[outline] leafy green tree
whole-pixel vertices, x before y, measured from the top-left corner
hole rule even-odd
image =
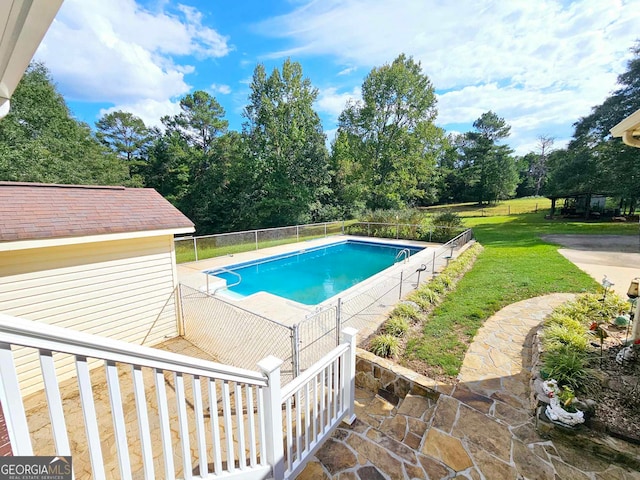
[[[141,156],[150,139],[148,130],[142,119],[128,112],[116,111],[103,115],[96,123],[96,137],[118,155],[130,163],[137,157]]]
[[[619,139],[610,137],[610,129],[629,115],[640,108],[640,41],[631,48],[632,57],[627,66],[627,70],[618,77],[618,88],[601,104],[592,108],[591,113],[576,122],[573,138],[564,152],[557,155],[562,161],[555,160],[550,167],[550,183],[549,193],[556,195],[568,195],[578,193],[602,193],[618,197],[621,205],[628,204],[632,213],[640,195],[640,150],[623,144]]]
[[[156,189],[160,194],[175,205],[180,205],[188,194],[190,190],[191,170],[191,163],[188,148],[183,138],[176,132],[167,132],[163,133],[156,129],[152,129],[153,140],[147,150],[146,163],[142,169],[145,186]]]
[[[75,184],[132,184],[126,164],[96,139],[88,125],[73,119],[63,98],[57,91],[45,66],[40,63],[33,63],[28,69],[14,93],[11,112],[0,122],[0,179],[4,180]]]
[[[209,151],[216,138],[224,134],[228,127],[228,121],[223,119],[225,113],[223,108],[216,99],[204,91],[196,91],[192,94],[188,94],[180,100],[181,112],[174,116],[166,116],[162,118],[162,122],[170,132],[178,132],[190,146],[194,146],[206,155]]]
[[[283,225],[313,220],[313,212],[318,209],[320,200],[328,192],[329,172],[328,157],[320,118],[312,107],[319,92],[303,74],[300,64],[287,59],[280,70],[276,68],[268,77],[263,65],[258,65],[254,72],[248,104],[244,112],[245,119],[244,132],[247,142],[247,175],[252,177],[254,186],[253,203],[251,208],[255,210],[258,226]]]
[[[435,166],[444,149],[445,138],[442,130],[433,124],[436,114],[436,101],[434,88],[428,76],[422,73],[420,63],[402,54],[391,63],[372,70],[366,77],[362,86],[362,101],[350,102],[340,116],[336,140],[333,145],[333,162],[337,171],[342,172],[343,194],[346,202],[360,202],[371,208],[391,208],[404,206],[435,199]]]
[[[132,179],[139,178],[138,173],[144,164],[145,149],[149,146],[151,139],[149,130],[144,123],[143,120],[129,112],[116,111],[103,115],[96,123],[96,137],[105,145],[121,158],[126,161],[129,169],[129,174]],[[137,183],[143,182],[140,178]]]
[[[505,145],[498,145],[497,141],[506,138],[510,131],[510,126],[506,124],[505,120],[490,110],[482,114],[473,124],[475,131],[469,132],[464,135],[462,146],[462,153],[464,161],[464,175],[468,187],[472,188],[475,193],[478,203],[482,204],[486,201],[495,201],[513,196],[518,183],[518,174],[511,149]]]

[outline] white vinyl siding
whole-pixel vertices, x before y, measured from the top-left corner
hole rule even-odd
[[[177,283],[173,249],[173,235],[103,242],[89,242],[84,244],[0,252],[0,311],[13,316],[121,340],[136,344],[154,345],[177,335],[176,289]],[[30,392],[39,387],[39,364],[34,353],[18,348],[14,353],[22,387]],[[67,377],[74,374],[74,364],[66,362],[55,362],[60,376]]]

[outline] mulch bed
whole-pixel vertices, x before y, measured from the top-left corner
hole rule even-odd
[[[607,330],[610,336],[605,339],[601,363],[599,351],[592,363],[594,374],[594,385],[590,386],[588,393],[578,396],[594,399],[598,404],[595,415],[589,422],[589,426],[596,430],[605,431],[613,435],[640,445],[640,358],[622,365],[616,362],[616,355],[622,349],[622,344],[627,336],[627,328],[609,327]]]

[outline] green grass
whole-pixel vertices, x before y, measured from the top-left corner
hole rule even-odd
[[[410,339],[404,356],[405,360],[425,362],[425,370],[436,376],[454,377],[458,373],[468,346],[479,328],[488,317],[505,306],[524,299],[555,292],[573,292],[594,291],[599,287],[596,282],[557,252],[558,246],[542,241],[539,236],[543,234],[577,234],[638,234],[638,225],[628,224],[545,220],[541,214],[509,216],[465,218],[465,225],[473,228],[477,239],[485,248],[478,258],[474,266],[457,285],[456,289],[435,309],[419,336]]]
[[[461,217],[466,217],[506,215],[513,215],[527,213],[542,213],[546,210],[550,210],[551,206],[551,202],[548,198],[542,197],[526,197],[503,201],[495,204],[480,206],[474,202],[443,205],[433,206],[422,209],[429,213],[434,213],[438,211],[449,210],[458,213]]]

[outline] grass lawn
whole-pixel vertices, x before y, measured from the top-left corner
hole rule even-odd
[[[424,208],[425,212],[432,213],[444,210],[454,211],[463,217],[489,216],[504,215],[511,215],[538,212],[543,213],[551,208],[551,202],[548,198],[542,197],[526,197],[503,201],[496,204],[481,206],[474,202],[433,206]]]
[[[457,286],[435,310],[425,324],[420,336],[409,339],[402,361],[428,376],[451,379],[457,375],[468,347],[478,329],[488,317],[506,305],[529,298],[555,292],[571,292],[594,291],[599,287],[596,282],[557,252],[558,246],[544,242],[538,236],[545,234],[621,234],[638,235],[637,224],[605,223],[545,220],[541,214],[527,214],[506,216],[466,218],[464,224],[474,229],[476,238],[485,248],[474,265]]]

